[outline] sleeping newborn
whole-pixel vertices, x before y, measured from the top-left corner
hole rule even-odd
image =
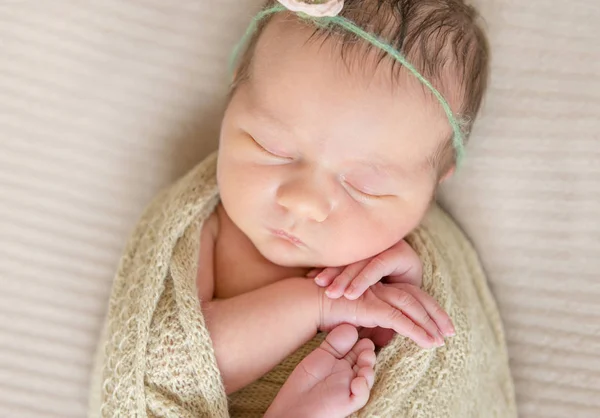
[[[266,415],[343,417],[365,405],[373,382],[374,344],[383,345],[396,333],[410,338],[423,348],[436,348],[455,332],[451,322],[434,299],[421,290],[421,267],[417,255],[403,239],[423,220],[438,185],[453,173],[464,140],[477,114],[486,85],[488,68],[487,45],[473,10],[459,0],[345,1],[337,22],[310,18],[311,7],[303,7],[304,15],[278,9],[261,20],[236,68],[230,99],[222,123],[217,169],[220,203],[203,226],[196,284],[227,393],[232,393],[258,379],[321,331],[332,331],[322,347],[307,357],[290,377]],[[384,48],[401,53],[424,78],[420,78]],[[349,21],[375,37],[370,39],[342,25]],[[344,2],[324,2],[330,15]],[[280,1],[292,10],[300,1]],[[268,1],[267,9],[280,3]]]

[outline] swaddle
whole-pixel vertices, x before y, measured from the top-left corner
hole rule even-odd
[[[90,399],[90,416],[149,417],[245,417],[262,416],[282,384],[298,362],[323,339],[318,335],[263,378],[230,396],[226,396],[209,335],[201,311],[195,284],[201,227],[219,201],[216,179],[216,154],[213,154],[157,197],[144,213],[132,236],[121,261],[113,286],[106,323],[97,356]],[[397,337],[378,353],[375,382],[369,404],[355,415],[364,417],[516,417],[516,410],[503,330],[496,307],[475,252],[463,234],[440,208],[433,206],[421,226],[407,238],[422,259],[424,270],[424,289],[436,298],[453,319],[457,332],[442,348],[423,350],[404,337]]]

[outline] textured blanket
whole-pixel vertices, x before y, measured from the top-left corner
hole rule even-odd
[[[204,322],[195,286],[200,232],[203,222],[213,211],[219,199],[215,176],[216,158],[214,153],[171,187],[158,196],[143,215],[122,258],[114,284],[102,342],[98,352],[91,396],[90,415],[113,417],[249,417],[262,415],[295,365],[322,340],[320,334],[260,380],[227,398],[216,362],[209,334]],[[424,288],[439,301],[453,319],[458,334],[441,348],[424,351],[405,338],[397,337],[378,353],[375,383],[369,403],[356,416],[378,417],[516,417],[514,394],[501,322],[476,254],[464,235],[441,209],[433,206],[422,226],[407,239],[420,255],[424,265]]]

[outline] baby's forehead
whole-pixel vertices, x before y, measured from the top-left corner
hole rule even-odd
[[[354,89],[365,89],[376,90],[382,95],[398,94],[415,96],[426,101],[428,105],[422,107],[436,115],[441,111],[439,103],[416,77],[389,55],[365,41],[356,39],[351,42],[341,33],[321,32],[314,24],[291,15],[277,15],[268,22],[252,51],[252,56],[249,62],[250,67],[248,73],[255,79],[281,77],[287,75],[291,78],[310,80],[317,74],[324,72],[335,72],[335,79]],[[444,93],[452,108],[456,110],[460,107],[461,95],[460,82],[453,71],[440,71],[438,82],[445,86]]]
[[[323,41],[313,37],[314,27],[285,17],[278,17],[268,24],[255,48],[248,84],[250,97],[258,108],[264,108],[288,122],[294,120],[297,124],[319,126],[327,131],[336,129],[338,135],[345,134],[350,138],[354,137],[371,138],[375,135],[389,136],[391,130],[399,136],[418,135],[425,150],[439,146],[438,142],[449,137],[451,132],[446,119],[438,104],[426,93],[418,81],[411,75],[406,73],[395,77],[391,75],[391,63],[377,63],[377,53],[372,52],[367,56],[360,56],[360,49],[346,51],[357,56],[343,60],[340,54],[339,42],[333,37]]]
[[[388,166],[396,164],[402,167],[421,167],[428,163],[431,156],[450,133],[447,122],[419,89],[391,92],[385,83],[371,83],[354,76],[341,68],[338,58],[321,49],[317,51],[290,51],[262,54],[258,49],[253,76],[237,92],[243,116],[259,139],[270,141],[316,155],[353,160],[373,161],[374,165]],[[293,153],[296,149],[285,149]]]
[[[342,49],[342,43],[340,39],[334,36],[323,38],[316,34],[315,26],[309,23],[305,23],[296,18],[283,15],[274,17],[267,25],[260,37],[254,50],[251,62],[253,75],[260,78],[265,72],[269,74],[284,71],[310,79],[315,73],[334,71],[339,79],[348,81],[353,87],[359,87],[368,83],[370,87],[375,87],[375,83],[384,83],[387,90],[391,87],[390,79],[391,59],[381,63],[375,51],[367,51],[363,44],[359,43],[352,49]],[[377,71],[378,67],[383,67],[381,71]]]

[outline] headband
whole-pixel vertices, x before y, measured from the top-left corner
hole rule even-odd
[[[241,40],[236,46],[232,54],[231,66],[232,68],[243,47],[247,44],[256,31],[260,22],[267,17],[280,12],[289,11],[293,12],[303,19],[311,21],[319,27],[338,26],[348,31],[367,42],[385,52],[404,67],[420,81],[437,99],[444,111],[453,131],[452,143],[456,157],[456,165],[460,166],[465,155],[463,134],[459,121],[452,111],[449,104],[438,90],[398,51],[391,45],[375,35],[364,30],[348,19],[338,15],[343,7],[344,0],[323,0],[312,3],[307,3],[300,0],[278,0],[280,4],[261,10],[252,20]]]

